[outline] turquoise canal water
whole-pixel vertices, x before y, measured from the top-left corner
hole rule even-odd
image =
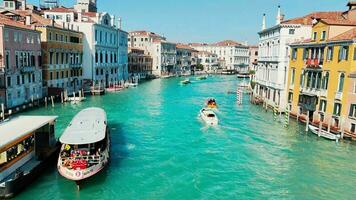
[[[15,199],[34,199],[84,199],[170,199],[340,199],[354,199],[356,192],[356,145],[345,142],[337,144],[304,132],[304,127],[293,121],[288,129],[284,128],[282,123],[274,121],[271,113],[267,113],[257,106],[249,105],[248,97],[244,97],[244,103],[241,107],[236,104],[236,96],[227,94],[227,92],[236,90],[238,82],[234,76],[216,76],[204,81],[199,81],[187,86],[179,86],[179,78],[155,80],[141,84],[138,88],[100,97],[89,97],[87,101],[79,105],[64,105],[58,104],[53,108],[44,108],[24,114],[58,115],[57,134],[59,136],[75,114],[85,107],[96,106],[104,108],[107,112],[112,135],[112,153],[111,162],[107,169],[83,184],[79,193],[74,183],[61,177],[57,172],[55,166],[44,172],[42,176]],[[218,114],[220,125],[215,128],[207,128],[198,117],[198,113],[203,103],[208,97],[216,97],[220,106]]]

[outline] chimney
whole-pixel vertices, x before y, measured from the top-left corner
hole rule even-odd
[[[110,19],[111,26],[113,26],[114,28],[115,24],[115,16],[113,15],[110,16],[111,20]]]
[[[82,13],[80,12],[78,12],[78,22],[82,22]]]
[[[22,0],[21,5],[22,10],[25,11],[26,9],[26,0]]]
[[[278,10],[276,20],[276,25],[279,25],[281,22],[281,17],[282,19],[281,12],[281,7],[282,6],[278,5]]]
[[[26,17],[25,24],[26,25],[30,26],[32,23],[32,16],[31,15],[27,15]]]
[[[122,20],[120,16],[118,19],[118,28],[121,29],[122,29]]]
[[[263,14],[262,26],[262,30],[265,30],[266,28],[266,14]]]

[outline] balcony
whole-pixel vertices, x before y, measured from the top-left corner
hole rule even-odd
[[[21,67],[20,69],[21,73],[31,73],[36,71],[36,67],[34,66],[28,66],[24,67]]]
[[[306,62],[306,66],[309,68],[322,68],[323,64],[323,60],[321,59],[316,58],[314,59],[307,59]]]
[[[336,99],[341,101],[343,97],[343,93],[341,92],[336,92],[335,99]]]
[[[318,98],[321,94],[321,91],[319,89],[311,88],[301,88],[300,92],[303,94],[310,96],[318,96]]]
[[[82,68],[82,64],[69,64],[69,67],[72,68]]]
[[[320,96],[325,97],[327,97],[327,90],[322,89],[321,91],[320,89]]]

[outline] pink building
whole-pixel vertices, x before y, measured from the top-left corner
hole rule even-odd
[[[15,108],[32,101],[43,97],[41,62],[41,53],[40,32],[34,30],[25,25],[27,22],[16,22],[7,18],[5,15],[0,15],[0,103],[4,103],[6,109]],[[31,21],[30,19],[26,19],[26,21]]]

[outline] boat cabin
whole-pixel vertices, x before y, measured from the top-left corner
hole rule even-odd
[[[55,132],[54,125],[57,117],[53,116],[22,116],[0,123],[0,183],[17,175],[25,170],[27,165],[32,166],[39,162],[46,159],[55,147],[57,142],[54,134]]]

